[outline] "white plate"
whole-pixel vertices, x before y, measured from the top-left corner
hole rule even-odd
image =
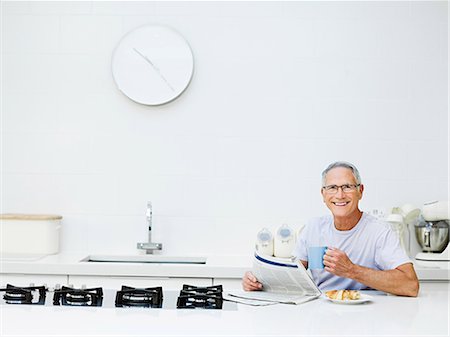
[[[342,300],[332,299],[328,298],[325,294],[323,296],[328,300],[334,303],[341,304],[349,304],[351,305],[356,304],[360,304],[372,301],[373,299],[373,297],[369,295],[364,294],[360,294],[360,299],[354,300]]]

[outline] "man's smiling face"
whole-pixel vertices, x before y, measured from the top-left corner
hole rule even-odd
[[[362,197],[363,191],[363,185],[361,185],[350,192],[345,192],[339,187],[336,193],[328,193],[323,187],[321,191],[323,199],[327,206],[335,217],[347,217],[360,212],[358,207],[359,201]],[[358,184],[351,170],[343,167],[337,167],[330,170],[325,177],[325,186],[336,185],[336,186],[349,185],[356,185]]]

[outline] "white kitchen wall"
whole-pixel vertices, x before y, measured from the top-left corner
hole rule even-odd
[[[64,215],[61,251],[135,253],[136,242],[146,240],[145,208],[147,199],[154,204],[154,240],[163,243],[165,254],[248,254],[252,253],[256,232],[263,226],[275,228],[285,222],[296,228],[311,217],[326,214],[319,192],[321,171],[333,160],[348,160],[359,167],[366,189],[361,207],[367,211],[412,203],[417,206],[434,199],[448,199],[448,6],[446,1],[354,2],[136,2],[2,1],[1,212],[54,213]],[[195,72],[190,86],[179,99],[159,107],[141,106],[128,99],[115,86],[110,69],[112,51],[125,33],[143,24],[165,24],[178,30],[191,45],[195,60]]]

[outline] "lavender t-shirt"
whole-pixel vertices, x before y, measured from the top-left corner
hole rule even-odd
[[[398,237],[395,232],[393,232],[388,223],[382,221],[368,214],[364,213],[355,227],[347,231],[340,231],[335,228],[333,218],[331,215],[313,219],[308,223],[300,234],[293,255],[302,260],[308,261],[308,247],[317,246],[321,246],[334,247],[345,252],[351,261],[358,265],[378,270],[391,270],[403,264],[412,262],[400,244]],[[363,284],[351,279],[337,276],[324,270],[311,270],[314,281],[321,290],[346,289],[367,289],[368,287]]]

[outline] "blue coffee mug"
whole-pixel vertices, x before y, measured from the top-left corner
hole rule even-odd
[[[328,247],[324,246],[317,246],[315,247],[309,247],[308,250],[308,268],[311,269],[324,269],[324,267],[323,258]]]

